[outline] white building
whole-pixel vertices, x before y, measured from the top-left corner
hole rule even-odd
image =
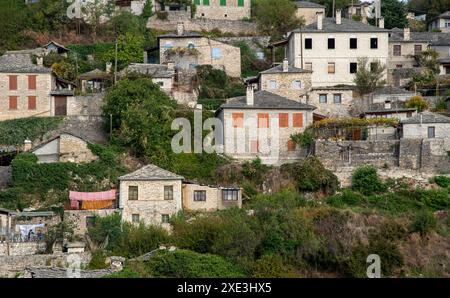
[[[370,63],[376,61],[380,61],[382,65],[386,65],[388,61],[388,39],[389,31],[383,28],[384,24],[383,18],[380,21],[380,28],[363,23],[349,20],[341,17],[341,13],[339,9],[336,13],[336,18],[324,18],[322,13],[318,13],[316,22],[303,28],[296,29],[289,33],[288,38],[288,46],[287,53],[289,64],[295,67],[312,70],[312,87],[340,85],[354,85],[354,76],[357,70],[358,64],[358,58],[367,57]]]
[[[415,116],[405,120],[401,121],[403,129],[403,138],[412,139],[446,139],[450,138],[450,118],[440,114],[425,111],[425,112],[420,113]]]

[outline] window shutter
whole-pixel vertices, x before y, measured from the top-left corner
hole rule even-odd
[[[279,127],[289,127],[289,114],[287,113],[279,113]]]
[[[28,89],[31,90],[36,90],[36,77],[38,76],[34,75],[29,75],[28,78]]]
[[[290,140],[288,140],[287,145],[287,150],[290,151],[295,151],[296,145],[294,141]]]
[[[243,126],[243,122],[244,114],[242,113],[233,113],[232,115],[233,123],[233,127],[237,127],[242,128]]]
[[[36,96],[28,96],[28,109],[31,110],[35,110],[36,108]]]
[[[303,114],[301,113],[294,113],[293,116],[293,127],[303,127]]]
[[[268,128],[269,126],[269,114],[267,113],[258,113],[258,128]]]
[[[10,96],[9,99],[9,109],[11,110],[15,110],[17,109],[17,105],[18,97],[16,96]]]
[[[17,90],[17,75],[10,75],[8,76],[9,78],[9,90]]]

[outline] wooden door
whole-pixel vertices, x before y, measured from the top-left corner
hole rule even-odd
[[[67,97],[65,96],[55,96],[55,116],[63,116],[67,115]]]

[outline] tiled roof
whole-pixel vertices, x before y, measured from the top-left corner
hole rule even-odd
[[[406,124],[411,124],[430,123],[450,123],[450,117],[447,117],[443,115],[426,111],[421,113],[420,113],[411,118],[401,121],[401,123]]]
[[[284,73],[282,64],[274,67],[260,72],[260,74],[266,74],[283,73],[283,71]],[[291,66],[289,66],[288,69],[287,73],[311,73],[312,71],[299,68]]]
[[[7,73],[51,73],[52,71],[51,69],[43,66],[39,66],[33,63],[31,54],[17,53],[7,53],[0,57],[0,72]]]
[[[167,65],[155,64],[132,63],[124,70],[124,71],[125,72],[135,72],[141,74],[145,74],[150,75],[155,78],[170,78],[174,75],[174,71],[169,71]]]
[[[326,7],[320,4],[308,1],[296,1],[295,3],[298,8],[324,8]]]
[[[250,106],[246,104],[246,96],[237,97],[229,99],[227,102],[221,105],[220,109],[232,108],[251,109],[288,109],[309,110],[313,110],[317,107],[288,99],[279,95],[263,90],[254,93],[254,104]]]
[[[317,22],[311,24],[303,28],[299,28],[292,31],[295,32],[306,32],[310,33],[325,32],[384,32],[388,33],[389,30],[362,23],[362,22],[355,21],[344,18],[341,18],[341,24],[336,24],[336,18],[323,18],[323,25],[322,30],[317,30]]]
[[[168,171],[151,164],[150,164],[141,168],[134,172],[127,174],[123,176],[119,177],[119,179],[124,181],[129,180],[133,181],[134,180],[182,180],[185,178],[181,176]]]

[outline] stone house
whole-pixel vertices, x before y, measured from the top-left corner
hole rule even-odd
[[[183,209],[193,211],[213,211],[220,210],[235,206],[241,209],[242,205],[242,190],[239,188],[229,188],[201,185],[185,181],[182,186],[182,191]]]
[[[353,3],[345,7],[343,12],[345,17],[349,19],[351,19],[354,17],[359,17],[363,20],[367,21],[367,19],[372,17],[371,8],[371,3],[366,1],[364,1],[360,3]],[[359,1],[355,1],[353,2],[357,2]]]
[[[264,164],[280,164],[297,160],[301,157],[301,151],[290,138],[292,134],[300,133],[313,122],[313,111],[315,107],[298,101],[294,101],[287,98],[264,90],[254,93],[252,85],[247,85],[247,95],[229,99],[216,111],[216,117],[220,119],[223,125],[223,131],[219,132],[218,137],[221,148],[225,154],[236,159],[245,160],[251,160],[259,156]]]
[[[443,75],[450,75],[450,34],[448,33],[435,33],[434,37],[431,43],[430,48],[431,48],[437,51],[439,55],[438,61],[440,65],[440,74]]]
[[[290,32],[287,39],[287,56],[289,61],[289,65],[296,67],[313,71],[311,79],[312,87],[317,87],[341,85],[354,85],[354,77],[358,67],[358,58],[367,57],[370,63],[378,60],[383,65],[387,65],[388,61],[388,35],[389,31],[383,28],[384,22],[380,21],[380,27],[371,26],[371,25],[342,18],[340,10],[337,10],[335,18],[324,18],[322,13],[318,13],[316,22],[305,27],[296,29]]]
[[[92,226],[95,217],[97,216],[101,217],[105,217],[113,214],[119,211],[117,209],[100,209],[96,210],[64,210],[64,220],[70,222],[73,226],[75,235],[83,235],[87,232],[89,227]]]
[[[88,146],[89,142],[82,138],[69,133],[63,133],[34,148],[29,151],[38,157],[38,163],[69,162],[81,163],[84,162],[89,162],[99,159],[96,155],[92,153]]]
[[[173,63],[161,64],[137,63],[131,63],[128,67],[121,71],[120,75],[123,76],[131,73],[135,73],[143,75],[150,75],[154,83],[159,85],[162,90],[169,94],[171,93],[174,85],[175,71]]]
[[[215,40],[197,33],[189,32],[184,32],[184,24],[179,23],[177,33],[158,36],[160,64],[165,64],[169,62],[174,62],[176,68],[185,70],[194,69],[198,65],[211,65],[226,72],[228,76],[236,77],[240,77],[241,73],[241,59],[240,48],[221,42]]]
[[[442,14],[431,20],[428,26],[428,30],[430,31],[439,30],[444,33],[450,33],[450,11],[447,11]]]
[[[402,129],[402,134],[403,138],[408,139],[450,139],[450,118],[440,114],[425,111],[418,114],[408,119],[401,121]]]
[[[248,83],[257,83],[258,90],[271,92],[295,101],[305,102],[307,94],[311,87],[311,71],[298,68],[297,67],[289,66],[287,59],[285,59],[282,64],[261,72],[259,73],[257,77],[252,80],[247,80]]]
[[[169,228],[169,217],[175,214],[182,209],[182,183],[183,177],[170,172],[151,164],[143,167],[132,173],[119,177],[119,207],[122,213],[122,220],[128,222],[137,223],[142,222],[146,224],[159,225]]]
[[[198,18],[217,19],[236,20],[249,19],[251,16],[251,0],[192,0],[196,7],[195,17]]]
[[[330,117],[349,116],[351,112],[353,105],[353,100],[355,96],[355,90],[354,86],[328,86],[324,87],[315,87],[310,90],[308,98],[306,102],[307,103],[316,107],[315,114],[319,114],[326,117]]]
[[[320,4],[308,1],[295,1],[296,9],[296,16],[299,18],[303,18],[305,22],[305,25],[313,24],[316,20],[316,15],[319,11],[325,15],[325,6]]]
[[[386,101],[395,102],[405,102],[415,95],[416,95],[414,92],[401,88],[391,86],[382,87],[378,88],[373,92],[369,96],[370,104],[374,104],[385,103]]]

